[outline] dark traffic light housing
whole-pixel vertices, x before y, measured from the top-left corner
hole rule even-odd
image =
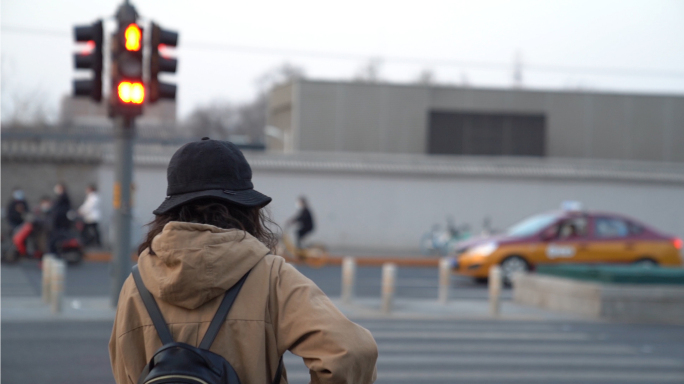
[[[151,27],[150,68],[149,95],[149,100],[152,104],[160,99],[166,99],[175,100],[177,85],[166,83],[159,81],[158,76],[160,72],[175,73],[177,69],[177,59],[163,57],[160,53],[159,48],[165,46],[173,47],[177,46],[178,40],[178,33],[176,32],[162,29],[158,24],[152,23]]]
[[[73,94],[77,97],[89,97],[96,102],[100,102],[102,98],[102,82],[103,60],[103,25],[102,20],[98,20],[91,25],[81,26],[76,26],[74,29],[75,42],[88,42],[91,50],[88,52],[74,54],[74,63],[76,69],[90,69],[94,75],[91,80],[74,80],[73,85]]]
[[[142,108],[147,94],[143,81],[143,30],[136,22],[120,22],[118,31],[114,35],[112,41],[111,93],[110,100],[110,116],[120,115],[131,117],[142,114]]]

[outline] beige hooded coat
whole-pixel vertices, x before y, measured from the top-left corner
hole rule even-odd
[[[222,229],[211,225],[170,222],[151,243],[156,255],[150,255],[147,249],[139,257],[138,265],[144,284],[155,298],[175,340],[198,346],[226,291],[246,273],[251,271],[210,350],[226,358],[235,369],[243,384],[270,384],[273,380],[280,356],[287,350],[302,357],[310,371],[312,383],[372,383],[376,376],[377,346],[370,332],[347,319],[315,284],[278,256],[269,254],[269,249],[252,236],[242,231]],[[161,342],[141,299],[133,279],[129,277],[121,290],[116,317],[109,345],[113,373],[118,384],[135,384],[144,366],[161,346]],[[285,373],[281,383],[287,382]]]

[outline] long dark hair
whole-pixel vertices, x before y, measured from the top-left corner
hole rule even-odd
[[[207,224],[226,229],[237,229],[245,231],[256,238],[274,252],[278,239],[277,235],[271,230],[270,226],[279,227],[270,219],[267,209],[255,207],[249,208],[240,206],[216,199],[206,198],[193,201],[175,208],[167,213],[156,216],[154,220],[147,224],[149,230],[145,239],[138,248],[138,255],[148,248],[151,255],[155,254],[152,248],[152,241],[163,229],[166,224],[172,221]]]

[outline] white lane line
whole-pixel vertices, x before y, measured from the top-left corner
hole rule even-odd
[[[373,333],[374,339],[385,339],[404,340],[427,339],[454,340],[538,340],[557,341],[580,340],[591,340],[590,335],[583,333],[568,333],[546,332],[533,333],[527,332],[453,332],[407,331],[398,332],[390,331],[381,331]]]
[[[626,345],[584,344],[579,345],[565,344],[530,344],[490,343],[486,344],[478,343],[461,343],[443,344],[421,343],[404,343],[382,342],[378,344],[381,355],[384,352],[449,352],[472,353],[482,352],[487,353],[511,353],[522,354],[539,353],[543,354],[547,353],[562,354],[624,354],[633,355],[639,353],[637,348]]]
[[[559,381],[577,383],[589,381],[599,382],[626,383],[636,382],[647,383],[682,383],[683,372],[626,372],[621,370],[601,371],[574,370],[570,371],[529,371],[509,370],[505,371],[477,370],[460,370],[401,371],[403,370],[378,371],[378,380],[408,381],[423,380],[444,380],[452,383],[465,380],[478,381],[488,381],[495,380],[501,382],[526,380],[531,381],[555,382]],[[302,371],[288,372],[287,377],[290,382],[310,380],[309,372]]]

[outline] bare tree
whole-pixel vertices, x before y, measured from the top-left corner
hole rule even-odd
[[[207,136],[216,139],[227,139],[237,118],[236,108],[232,103],[221,101],[217,101],[210,104],[197,107],[189,116],[184,123],[187,132],[194,136],[198,137]]]
[[[430,85],[434,84],[434,73],[429,69],[424,69],[419,75],[416,81],[417,84],[426,85]]]
[[[354,78],[355,81],[360,82],[376,83],[381,81],[380,76],[380,68],[382,64],[382,60],[379,58],[371,58],[367,63],[363,65]]]
[[[267,95],[264,93],[259,93],[253,102],[240,105],[237,109],[238,119],[235,130],[241,134],[248,136],[251,142],[256,143],[261,143],[265,142],[265,134],[264,130],[266,125],[268,104]]]
[[[3,57],[1,67],[2,75],[2,84],[1,88],[2,100],[2,119],[3,125],[10,126],[33,127],[44,127],[49,125],[54,119],[55,112],[48,105],[46,92],[42,88],[38,87],[24,92],[20,91],[25,88],[17,84],[13,81],[14,77],[12,75],[14,64],[9,58]]]
[[[248,143],[265,143],[265,129],[268,110],[268,93],[274,86],[304,77],[304,70],[299,67],[286,63],[265,73],[256,80],[258,91],[253,101],[239,104],[223,101],[217,102],[196,108],[184,123],[186,130],[196,137],[207,136],[219,139],[230,139],[247,138]]]
[[[281,65],[273,69],[268,71],[256,79],[256,83],[259,93],[267,93],[275,86],[300,79],[302,79],[306,77],[304,69],[300,67],[286,62]]]
[[[517,51],[515,55],[513,67],[513,87],[518,88],[523,87],[523,59],[521,51]]]

